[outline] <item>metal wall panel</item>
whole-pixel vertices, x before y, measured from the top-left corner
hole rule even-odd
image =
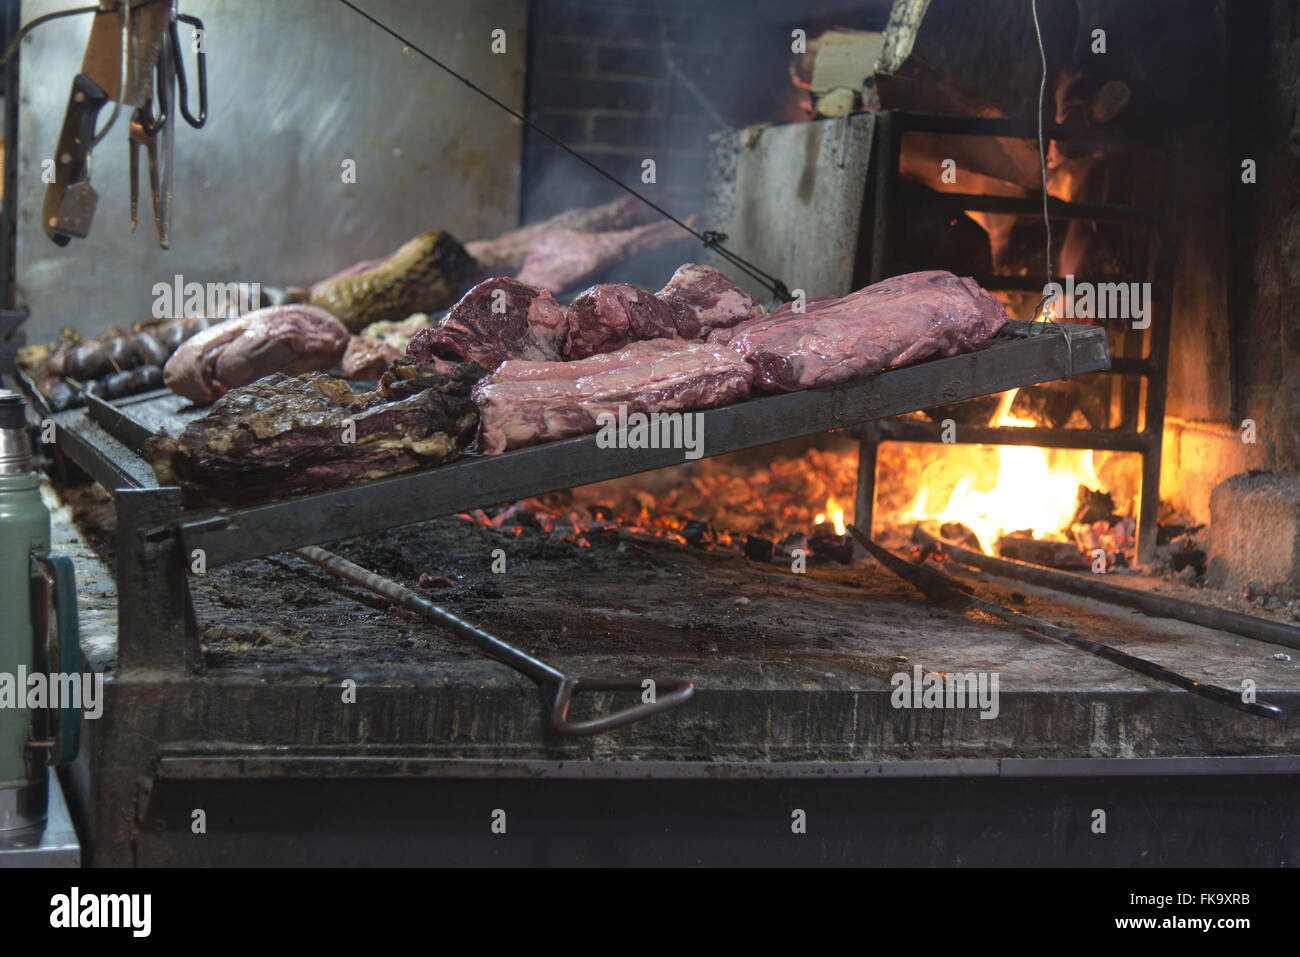
[[[754,135],[753,129],[718,135],[710,162],[709,192],[714,201],[707,220],[709,227],[729,235],[725,246],[810,297],[851,293],[874,128],[872,114],[860,113],[841,118],[771,126]],[[764,302],[771,297],[770,291],[717,256],[708,260]]]
[[[17,302],[29,305],[28,342],[46,341],[66,324],[88,333],[149,316],[153,284],[182,273],[186,281],[307,284],[359,259],[383,256],[423,229],[443,227],[463,242],[495,234],[517,225],[521,129],[516,121],[334,0],[182,0],[181,10],[202,17],[206,26],[211,111],[204,130],[178,126],[171,250],[159,249],[142,161],[140,226],[129,232],[127,114],[93,153],[92,184],[101,196],[90,235],[60,250],[45,236],[38,218],[44,191],[40,162],[51,156],[90,28],[90,16],[71,17],[39,26],[22,45],[17,274]],[[518,110],[522,108],[526,49],[524,0],[362,0],[361,7]],[[85,4],[80,0],[24,0],[23,22],[52,10]],[[357,161],[356,184],[343,184],[340,165],[346,158]],[[491,53],[491,31],[506,30],[506,53]],[[192,53],[187,55],[192,101],[196,94]]]

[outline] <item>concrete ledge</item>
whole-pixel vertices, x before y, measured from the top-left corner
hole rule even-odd
[[[1183,420],[1166,417],[1162,446],[1161,498],[1181,513],[1189,515],[1198,523],[1209,524],[1211,494],[1216,486],[1231,476],[1255,469],[1275,469],[1275,448],[1272,441],[1261,436],[1253,443],[1244,442],[1239,428],[1217,423]]]
[[[1207,574],[1210,586],[1224,588],[1240,588],[1251,582],[1259,583],[1272,595],[1283,598],[1300,598],[1300,473],[1249,472],[1231,478],[1217,486],[1212,493],[1210,540]]]

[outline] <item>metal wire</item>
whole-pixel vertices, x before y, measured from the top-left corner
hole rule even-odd
[[[37,17],[20,28],[0,58],[0,67],[4,67],[17,50],[20,43],[32,29],[47,22],[60,18],[74,15],[100,12],[100,7],[96,6],[84,7],[58,11]]]
[[[129,59],[129,31],[130,11],[160,3],[170,3],[172,0],[138,0],[134,3],[123,1],[116,10],[123,15],[122,34],[122,55],[119,80],[119,95],[114,104],[113,110],[101,131],[95,134],[87,150],[88,157],[95,146],[102,141],[114,124],[122,106]],[[114,12],[114,8],[107,8],[97,5],[52,12],[38,17],[21,26],[0,58],[0,68],[4,67],[17,51],[21,42],[36,27],[57,19],[82,14],[92,14],[99,15]]]
[[[1049,212],[1046,158],[1043,123],[1043,113],[1048,70],[1044,44],[1038,16],[1037,0],[1031,0],[1031,11],[1041,62],[1041,74],[1037,108],[1037,138],[1040,162],[1043,204],[1043,216],[1046,233],[1046,255],[1045,259],[1047,284],[1052,283],[1052,238]]]
[[[408,49],[418,54],[578,160],[603,177],[637,198],[699,240],[705,246],[712,249],[729,262],[769,289],[777,296],[787,301],[793,299],[786,284],[722,245],[725,235],[714,231],[698,231],[563,142],[551,133],[535,124],[515,110],[371,15],[362,10],[349,0],[339,0],[340,3],[402,43]]]

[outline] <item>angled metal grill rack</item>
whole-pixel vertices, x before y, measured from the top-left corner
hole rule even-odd
[[[451,464],[357,485],[238,508],[185,508],[178,487],[159,487],[144,454],[150,438],[162,430],[177,432],[196,414],[182,398],[165,392],[144,394],[110,403],[91,398],[87,407],[54,414],[57,449],[115,495],[117,512],[120,667],[191,672],[203,666],[190,610],[187,578],[194,549],[202,549],[207,568],[383,530],[472,509],[682,463],[681,449],[600,449],[591,435],[485,457],[469,456]],[[869,421],[1083,372],[1107,369],[1110,363],[1104,331],[1099,326],[1059,325],[1053,335],[1033,334],[1031,322],[1013,321],[982,351],[934,360],[835,387],[760,398],[703,412],[704,456],[714,456],[825,431],[850,428]],[[40,415],[48,414],[29,383],[27,391]]]

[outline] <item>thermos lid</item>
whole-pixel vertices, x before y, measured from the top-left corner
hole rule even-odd
[[[19,394],[10,390],[0,389],[0,429],[25,429],[26,415],[23,397]]]
[[[25,404],[22,396],[9,390],[0,389],[0,475],[26,474],[31,468],[31,454],[26,431]]]

